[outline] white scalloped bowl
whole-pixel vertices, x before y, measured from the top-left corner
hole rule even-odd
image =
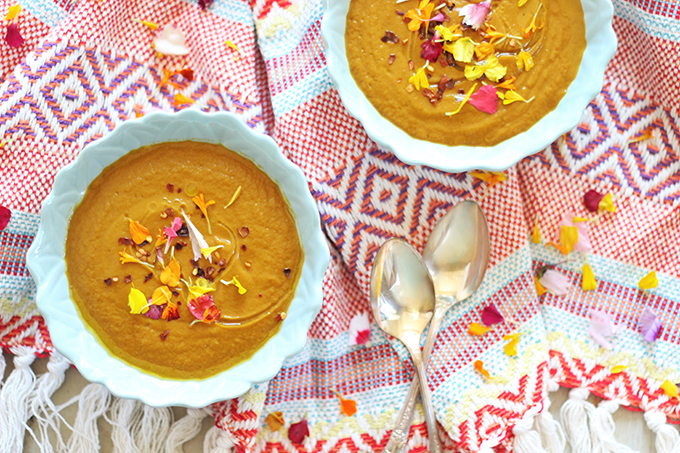
[[[110,134],[86,147],[74,162],[58,172],[52,191],[43,204],[39,231],[27,254],[28,267],[37,285],[37,304],[47,324],[54,347],[73,362],[85,379],[103,384],[118,397],[138,399],[155,407],[174,405],[192,407],[203,407],[214,402],[235,397],[245,393],[253,384],[271,379],[280,370],[283,360],[300,352],[306,343],[308,329],[322,305],[322,279],[329,262],[329,251],[321,229],[319,215],[302,171],[284,157],[272,139],[254,132],[238,117],[229,113],[206,114],[196,110],[185,110],[177,114],[155,113],[123,123]],[[221,144],[253,161],[278,184],[287,199],[296,219],[299,236],[304,252],[304,264],[295,295],[279,332],[248,360],[215,376],[202,380],[170,380],[147,374],[111,355],[86,327],[70,297],[65,268],[64,254],[68,224],[74,208],[81,199],[90,183],[109,165],[130,151],[155,143],[190,140]]]
[[[325,48],[329,74],[338,91],[344,105],[352,116],[361,122],[370,138],[380,146],[391,151],[403,162],[414,165],[423,165],[451,172],[459,172],[477,169],[496,171],[505,170],[523,158],[545,148],[562,134],[576,127],[586,107],[602,89],[605,68],[613,56],[616,49],[616,36],[612,28],[613,8],[611,0],[581,0],[585,17],[587,46],[575,80],[571,84],[556,109],[549,113],[528,130],[491,147],[458,146],[453,147],[417,139],[412,137],[380,115],[359,88],[351,75],[347,58],[344,35],[350,0],[324,0],[324,14],[321,26],[321,32]]]

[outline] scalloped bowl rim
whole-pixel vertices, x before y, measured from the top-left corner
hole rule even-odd
[[[325,48],[329,75],[337,89],[343,104],[352,116],[361,122],[370,138],[380,146],[393,152],[399,159],[408,164],[429,166],[443,171],[459,172],[477,169],[492,171],[505,170],[523,158],[544,149],[560,136],[572,129],[578,124],[586,107],[602,89],[604,81],[604,70],[616,51],[617,41],[612,27],[613,7],[611,0],[581,0],[585,16],[587,45],[576,78],[571,84],[558,106],[526,131],[518,134],[494,146],[485,147],[465,146],[451,147],[414,138],[381,116],[359,88],[351,75],[347,58],[344,38],[346,21],[350,0],[324,0],[324,13],[321,26],[321,33]]]
[[[308,330],[322,305],[322,280],[330,259],[330,253],[321,229],[320,218],[303,172],[284,157],[277,145],[270,137],[254,132],[236,115],[224,112],[207,114],[191,108],[175,114],[152,113],[141,118],[124,122],[103,138],[87,145],[76,159],[57,173],[53,189],[43,203],[39,230],[27,254],[28,267],[37,285],[36,303],[45,320],[55,348],[73,362],[82,375],[90,381],[103,384],[117,397],[138,399],[149,405],[157,407],[175,405],[190,407],[204,407],[215,402],[240,396],[254,384],[273,378],[280,369],[284,359],[298,354],[306,344]],[[145,373],[113,356],[102,346],[82,320],[70,298],[65,272],[64,247],[68,223],[76,203],[80,201],[88,185],[104,168],[128,152],[145,145],[180,140],[191,140],[223,144],[254,162],[277,182],[293,210],[305,258],[295,295],[280,331],[248,360],[214,376],[200,380],[171,380]],[[155,136],[153,130],[162,131]]]

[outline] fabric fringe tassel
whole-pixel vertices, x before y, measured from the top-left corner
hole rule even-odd
[[[231,453],[234,449],[235,445],[228,432],[216,426],[212,426],[205,435],[204,444],[204,453]]]
[[[115,398],[112,404],[108,414],[104,414],[104,418],[111,426],[111,437],[114,453],[139,453],[133,435],[133,426],[139,424],[142,416],[141,405],[138,401],[134,400],[121,399]]]
[[[667,424],[667,419],[664,413],[656,411],[648,411],[644,413],[644,418],[649,429],[654,432],[656,436],[655,443],[655,448],[657,453],[680,453],[680,435],[675,428]]]
[[[0,453],[14,453],[23,451],[23,447],[26,424],[28,417],[28,400],[35,384],[35,375],[31,368],[36,356],[30,348],[21,347],[12,351],[15,355],[13,360],[15,368],[7,378],[0,392]]]
[[[568,440],[572,447],[572,451],[580,453],[592,453],[593,451],[590,432],[588,424],[589,417],[595,409],[592,403],[586,401],[589,394],[588,389],[578,388],[574,388],[569,393],[569,397],[562,406],[560,412],[561,422]]]
[[[109,406],[110,395],[106,387],[99,384],[88,384],[82,391],[78,399],[78,404],[79,408],[73,428],[73,432],[70,437],[67,446],[68,453],[90,453],[99,451],[99,434],[97,424],[97,419],[102,416]]]
[[[194,438],[200,433],[203,419],[211,413],[206,409],[198,409],[188,408],[185,416],[173,423],[169,431],[165,444],[165,453],[185,453],[181,445]]]
[[[544,407],[540,405],[536,405],[527,411],[526,411],[521,420],[517,421],[512,431],[514,435],[513,447],[515,453],[548,453],[542,446],[540,434],[535,430],[532,429],[534,423],[534,419],[539,412]]]
[[[173,419],[173,414],[171,408],[157,408],[146,405],[142,405],[142,416],[138,425],[133,427],[134,435],[137,447],[141,453],[165,453],[165,440],[169,432]]]
[[[611,415],[619,409],[619,405],[616,401],[602,400],[594,410],[590,414],[590,426],[591,440],[594,453],[638,453],[622,443],[617,442],[614,436],[615,432],[615,424]]]
[[[566,440],[564,431],[560,423],[555,420],[549,410],[551,403],[550,397],[546,395],[542,411],[535,417],[537,430],[540,436],[541,442],[545,449],[549,453],[564,453],[566,445]],[[548,386],[548,391],[553,392],[558,390],[560,385],[555,381],[549,381]]]

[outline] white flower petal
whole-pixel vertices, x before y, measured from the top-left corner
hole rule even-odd
[[[166,25],[158,34],[154,39],[154,47],[156,51],[164,55],[173,56],[180,56],[189,54],[189,50],[186,46],[185,37],[182,31],[172,25]]]

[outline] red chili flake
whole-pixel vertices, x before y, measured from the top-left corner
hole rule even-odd
[[[144,279],[144,283],[145,283],[152,279],[153,278],[153,274],[152,272],[148,274],[147,274]]]
[[[226,266],[226,259],[223,258],[218,262],[218,266],[221,268],[225,266]]]
[[[276,319],[279,321],[282,321],[286,319],[287,315],[287,313],[286,312],[282,312],[278,314]]]
[[[291,441],[291,442],[299,444],[303,442],[305,438],[309,435],[308,422],[304,419],[299,422],[290,425],[288,432],[288,437]]]
[[[244,251],[246,251],[247,248],[245,244],[242,244],[241,249]]]
[[[118,240],[118,244],[121,245],[132,245],[133,242],[132,239],[125,237],[120,237]]]
[[[386,31],[384,36],[380,40],[385,43],[390,42],[388,43],[398,44],[400,41],[399,37],[394,33],[390,31]]]
[[[409,60],[408,64],[409,70],[413,71],[415,67],[415,65],[413,61],[411,60]]]
[[[421,56],[424,59],[432,63],[437,61],[442,51],[442,42],[435,42],[433,38],[431,38],[423,43],[421,46],[422,47]]]
[[[166,189],[171,193],[175,192],[174,191],[174,185],[170,183],[166,185]]]
[[[177,188],[177,193],[181,193],[182,191],[182,189],[181,188]]]
[[[446,89],[451,89],[453,88],[455,84],[455,80],[451,79],[447,80]]]
[[[108,286],[110,286],[112,283],[112,279],[110,278],[108,278],[104,280],[104,283]]]
[[[177,251],[181,251],[184,247],[184,245],[180,242],[178,241],[175,245],[175,250]]]
[[[189,68],[184,68],[179,71],[178,72],[189,82],[193,81],[194,77],[194,73],[193,69]]]
[[[260,297],[262,297],[262,294],[260,293],[257,295]]]
[[[248,227],[244,226],[245,227],[240,228],[237,230],[239,234],[242,238],[246,238],[249,234],[250,232]]]
[[[168,331],[170,330],[167,330],[160,334],[160,337],[161,341],[165,341],[168,337],[170,332]]]
[[[164,211],[167,215],[170,219],[171,218],[175,217],[175,212],[173,208],[171,206]]]
[[[588,211],[595,212],[599,212],[599,204],[605,195],[598,192],[594,190],[589,190],[584,194],[583,201],[585,206]]]
[[[186,237],[189,236],[188,228],[186,224],[183,223],[181,228],[178,230],[177,231],[177,235],[182,237]]]
[[[0,231],[4,230],[7,226],[11,218],[11,211],[7,208],[3,206],[0,205]]]
[[[396,58],[395,54],[391,54],[388,60],[388,64],[391,65],[393,64],[396,59]]]
[[[131,283],[132,281],[132,279],[131,274],[127,274],[129,275],[125,276],[124,281],[126,283]]]
[[[430,89],[428,88],[424,88],[421,90],[423,95],[429,99],[432,104],[436,106],[437,102],[437,94]]]
[[[291,273],[291,269],[289,268],[285,268],[284,270],[284,274],[285,274],[287,278],[290,278]]]
[[[398,16],[402,16],[402,18],[405,14],[405,12],[397,9],[396,11],[395,11]]]

